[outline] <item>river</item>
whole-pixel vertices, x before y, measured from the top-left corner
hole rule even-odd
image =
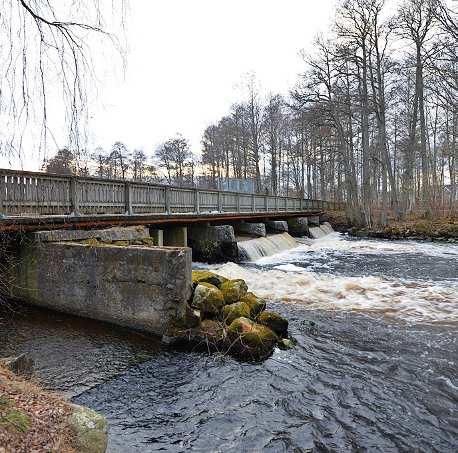
[[[257,261],[240,265],[229,263],[211,267],[226,276],[244,278],[255,293],[270,300],[269,306],[290,319],[290,332],[299,342],[293,350],[276,350],[271,358],[260,364],[240,363],[230,357],[166,350],[151,337],[105,324],[38,309],[13,307],[1,314],[0,356],[28,351],[36,359],[36,375],[46,387],[62,391],[77,403],[89,406],[106,415],[110,423],[109,452],[265,452],[344,452],[351,451],[398,452],[458,452],[458,245],[405,241],[395,242],[355,239],[333,233],[323,238]]]

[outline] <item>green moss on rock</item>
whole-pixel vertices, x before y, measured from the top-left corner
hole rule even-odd
[[[288,333],[288,320],[284,318],[278,314],[274,312],[268,311],[264,311],[258,316],[257,320],[259,323],[268,327],[281,337],[287,337]]]
[[[221,288],[222,284],[228,280],[224,277],[209,271],[201,270],[193,270],[192,273],[192,281],[194,284],[201,283],[209,283],[217,287],[217,288]]]
[[[202,318],[215,317],[220,313],[224,304],[224,300],[222,292],[215,286],[209,283],[203,282],[196,285],[191,305],[200,310]]]
[[[77,445],[77,451],[80,453],[105,453],[107,446],[107,422],[105,417],[90,409],[82,406],[73,405],[74,409],[68,420],[69,424],[74,432],[75,436],[75,441]]]
[[[242,317],[249,318],[251,313],[250,308],[248,304],[241,301],[228,305],[224,306],[223,311],[223,315],[225,322],[229,325],[236,319]]]
[[[248,289],[247,285],[245,281],[241,279],[236,279],[232,280],[225,281],[221,286],[221,290],[223,294],[225,304],[231,304],[240,301],[246,294]]]
[[[278,340],[277,336],[272,330],[265,326],[257,324],[248,318],[242,317],[234,320],[228,328],[228,334],[229,338],[232,342],[233,353],[245,360],[255,360],[253,361],[263,360],[271,354]]]
[[[266,306],[265,300],[261,299],[251,292],[247,292],[240,300],[240,302],[244,302],[249,306],[250,310],[250,318],[255,319],[261,312],[265,310]]]

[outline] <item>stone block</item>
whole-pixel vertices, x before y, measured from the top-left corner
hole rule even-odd
[[[266,227],[264,223],[257,223],[241,222],[236,224],[235,225],[235,230],[239,233],[246,234],[258,237],[265,237],[266,235]]]
[[[164,244],[164,240],[163,231],[162,229],[158,229],[150,228],[150,234],[154,241],[154,244],[157,246],[163,246]]]
[[[278,233],[279,232],[287,232],[289,231],[288,227],[288,223],[286,221],[278,220],[270,220],[265,222],[266,227],[267,231],[272,232]]]
[[[183,247],[187,247],[187,227],[180,226],[176,227],[166,227],[163,231],[163,242],[164,246]]]
[[[238,249],[234,229],[231,225],[218,225],[214,226],[208,225],[197,225],[190,228],[189,241],[189,245],[192,249],[193,259],[197,261],[211,262],[238,261]]]
[[[318,216],[307,216],[308,222],[309,225],[314,226],[320,226],[320,217]]]
[[[60,230],[40,231],[32,233],[32,240],[39,242],[51,242],[78,241],[88,239],[97,239],[101,241],[124,241],[139,240],[150,237],[148,228],[143,226],[135,226],[131,227],[117,227],[95,230]]]
[[[97,246],[68,242],[64,243],[42,242],[22,246],[16,263],[11,271],[11,296],[29,303],[80,316],[109,322],[120,325],[161,335],[165,332],[171,321],[185,317],[185,307],[191,293],[191,250],[187,248],[155,247],[151,248],[134,246],[118,247],[109,245]]]
[[[288,226],[289,230],[289,233],[294,236],[307,236],[308,234],[308,218],[306,217],[294,217],[292,218],[288,218],[287,221]]]

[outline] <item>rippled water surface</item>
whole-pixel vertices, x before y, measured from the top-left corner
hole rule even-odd
[[[276,352],[262,364],[242,364],[231,358],[161,349],[153,339],[101,323],[82,321],[72,317],[34,309],[3,313],[0,327],[6,340],[0,346],[0,355],[31,350],[38,366],[38,376],[48,387],[65,390],[78,403],[87,405],[105,414],[110,422],[109,450],[113,452],[194,451],[211,452],[270,451],[274,452],[421,451],[454,452],[458,450],[458,380],[457,376],[458,246],[400,242],[348,240],[335,234],[310,244],[242,266],[227,264],[219,267],[220,273],[246,278],[251,289],[271,299],[270,307],[289,317],[291,334],[299,341],[296,349]]]

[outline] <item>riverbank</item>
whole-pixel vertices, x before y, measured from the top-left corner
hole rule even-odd
[[[0,451],[8,453],[13,452],[46,451],[58,451],[64,453],[71,453],[76,452],[73,432],[67,420],[72,412],[72,406],[62,398],[53,393],[45,391],[32,382],[23,379],[15,375],[5,367],[0,364]]]
[[[429,220],[419,219],[413,220],[393,221],[388,225],[384,227],[363,228],[355,227],[349,228],[348,233],[352,236],[394,240],[405,239],[409,239],[427,241],[432,241],[449,242],[453,243],[458,242],[458,221],[450,219]]]
[[[66,394],[74,403],[89,407],[105,415],[109,423],[108,451],[112,453],[214,451],[234,452],[245,451],[372,451],[375,445],[382,451],[457,451],[456,418],[458,295],[458,245],[412,241],[363,240],[334,233],[325,237],[253,263],[214,265],[205,269],[232,279],[244,278],[250,291],[268,301],[268,307],[289,321],[288,334],[298,342],[292,350],[277,349],[264,361],[243,364],[229,355],[167,348],[154,343],[154,338],[108,324],[29,306],[8,312],[8,321],[1,325],[0,357],[28,352],[35,362],[35,376],[46,387]]]
[[[44,390],[36,383],[18,376],[9,370],[7,366],[0,364],[0,453],[50,452],[67,453],[102,453],[106,451],[107,437],[107,426],[105,418],[91,410],[83,407],[71,404],[58,394]]]

